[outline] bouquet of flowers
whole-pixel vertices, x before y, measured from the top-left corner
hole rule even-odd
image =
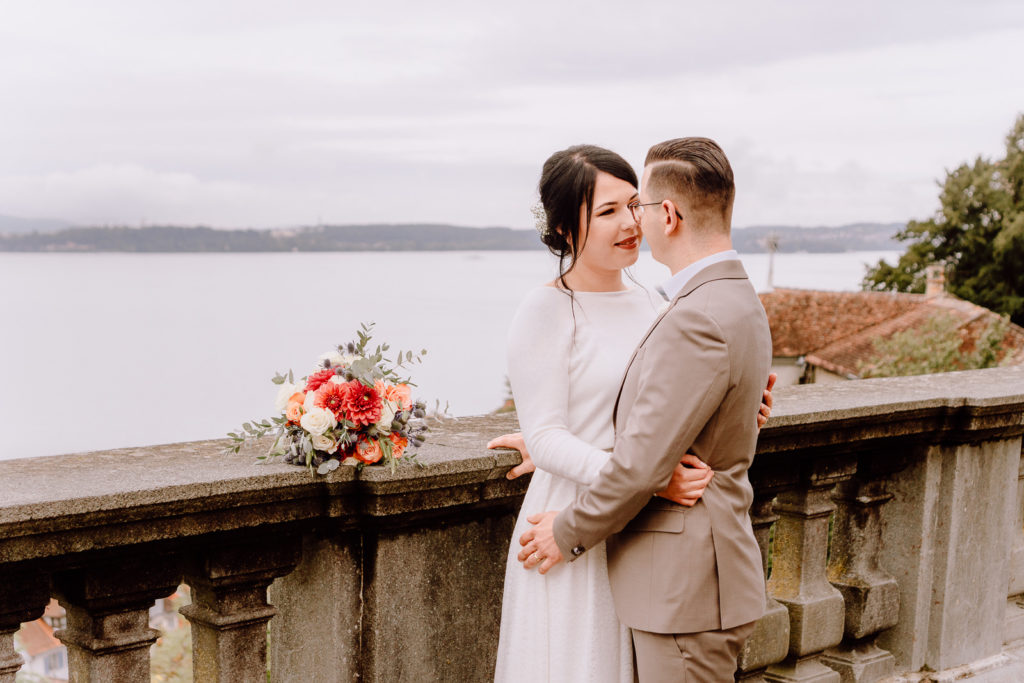
[[[325,474],[344,464],[362,466],[379,463],[390,466],[393,471],[402,458],[415,461],[415,455],[406,449],[422,446],[427,427],[419,420],[426,416],[424,403],[411,401],[410,379],[398,376],[398,369],[420,360],[427,353],[399,352],[396,363],[385,359],[383,355],[389,348],[388,344],[378,345],[371,354],[368,350],[373,324],[361,324],[356,340],[320,356],[316,370],[296,383],[290,370],[285,376],[279,373],[271,381],[280,386],[275,405],[280,415],[268,419],[243,423],[241,431],[227,434],[234,442],[227,450],[237,453],[244,443],[276,431],[276,437],[268,453],[257,457],[264,461],[282,456],[287,463],[315,468],[319,474]]]

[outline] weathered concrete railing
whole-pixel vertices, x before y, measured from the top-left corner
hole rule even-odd
[[[147,624],[146,608],[184,581],[192,587],[193,604],[182,610],[193,626],[193,660],[197,681],[264,681],[266,666],[266,623],[271,622],[271,679],[278,681],[487,681],[493,668],[505,558],[513,521],[526,483],[503,478],[516,456],[483,449],[489,437],[515,428],[513,417],[460,419],[435,432],[421,455],[426,468],[339,470],[323,480],[288,465],[255,465],[251,453],[224,457],[217,441],[0,462],[0,683],[12,681],[21,663],[11,639],[20,622],[39,617],[51,594],[68,610],[68,626],[59,636],[68,646],[72,681],[149,681],[148,648],[157,635]],[[1024,680],[1024,664],[1014,655],[1013,642],[1024,638],[1024,462],[1024,368],[780,389],[775,414],[762,433],[752,479],[757,493],[752,516],[770,574],[769,609],[740,657],[741,677],[749,681],[874,681],[890,676],[944,680],[976,674],[980,680]]]

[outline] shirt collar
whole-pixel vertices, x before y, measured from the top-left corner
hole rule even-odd
[[[671,301],[687,284],[698,272],[713,264],[730,260],[739,260],[738,253],[733,248],[704,257],[682,269],[661,285],[667,299]]]

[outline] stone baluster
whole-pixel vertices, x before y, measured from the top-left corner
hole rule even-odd
[[[895,664],[893,655],[877,646],[874,641],[878,633],[897,624],[899,619],[899,587],[894,577],[884,571],[879,564],[881,543],[881,508],[893,496],[886,491],[886,479],[906,463],[889,452],[861,457],[856,477],[839,483],[832,497],[837,506],[828,572],[831,583],[843,594],[845,605],[845,639],[843,643],[828,650],[821,661],[841,674],[842,683],[860,683],[879,680],[893,673]]]
[[[788,653],[790,634],[789,610],[767,594],[765,615],[758,621],[754,631],[747,640],[739,658],[739,680],[745,683],[762,683],[765,670],[769,665],[782,661]],[[770,541],[772,525],[780,518],[773,512],[773,505],[776,494],[788,485],[795,484],[791,469],[778,467],[782,463],[774,463],[774,468],[758,463],[749,473],[755,489],[754,503],[751,508],[751,519],[755,536],[761,549],[763,567],[766,581],[769,576]]]
[[[344,531],[322,538],[311,531],[304,534],[301,561],[296,570],[274,582],[269,591],[270,599],[279,613],[271,624],[270,649],[272,679],[273,683],[303,683],[314,680],[318,683],[346,683],[360,679],[362,590],[362,540],[359,531]],[[319,646],[323,642],[331,643],[330,647]],[[314,605],[325,605],[324,609],[313,608]]]
[[[267,539],[257,542],[227,544],[209,548],[187,573],[185,579],[192,590],[192,603],[178,610],[192,623],[192,634],[194,679],[206,683],[264,683],[267,679],[267,623],[277,613],[267,600],[268,587],[275,578],[290,573],[300,561],[301,547],[299,538],[288,537]]]
[[[1012,547],[1010,553],[1010,576],[1004,636],[1004,643],[1012,643],[1016,641],[1024,641],[1024,451],[1022,451],[1018,468],[1016,513],[1015,522],[1012,532]]]
[[[149,611],[156,600],[172,594],[180,581],[181,569],[175,558],[164,556],[127,559],[122,562],[94,565],[57,574],[54,578],[54,591],[67,614],[67,627],[55,634],[67,647],[70,680],[82,683],[105,683],[111,681],[121,683],[150,682],[150,648],[160,634],[149,626]]]
[[[830,516],[835,508],[829,495],[836,483],[853,475],[857,467],[853,457],[835,456],[804,464],[807,469],[797,488],[781,492],[776,501],[775,510],[780,516],[775,528],[772,574],[768,585],[770,594],[789,610],[790,626],[789,653],[785,660],[768,668],[764,676],[767,681],[839,683],[839,674],[822,663],[821,656],[825,650],[841,643],[844,626],[844,603],[841,593],[829,583],[826,572]]]
[[[42,616],[49,597],[49,580],[47,576],[34,572],[15,572],[4,569],[4,578],[0,582],[0,683],[14,683],[17,674],[23,663],[21,655],[16,652],[13,641],[15,633],[19,630],[21,623],[35,620]]]

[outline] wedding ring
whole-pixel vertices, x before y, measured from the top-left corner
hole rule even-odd
[[[542,562],[545,558],[539,555],[540,554],[536,552],[532,555],[537,561],[538,562]]]

